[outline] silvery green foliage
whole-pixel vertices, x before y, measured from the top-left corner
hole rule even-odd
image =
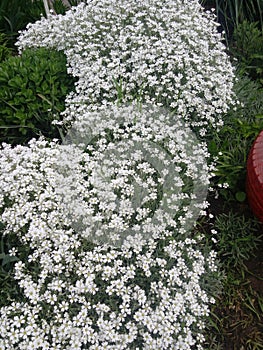
[[[158,113],[154,107],[135,111],[130,106],[126,107],[98,108],[97,112],[87,110],[76,122],[77,138],[86,144],[60,144],[43,140],[32,140],[28,147],[3,145],[0,154],[0,209],[2,213],[0,221],[4,224],[4,236],[15,235],[21,244],[30,248],[29,257],[15,263],[15,278],[22,292],[21,299],[0,309],[0,346],[5,349],[44,349],[48,350],[61,349],[115,349],[202,349],[204,320],[209,313],[209,305],[213,300],[206,291],[206,282],[216,271],[214,251],[207,252],[201,238],[191,238],[183,228],[192,214],[192,207],[183,206],[176,220],[170,216],[168,222],[154,221],[147,211],[134,211],[130,201],[137,182],[148,190],[145,196],[146,201],[155,200],[159,192],[166,193],[154,183],[158,178],[154,176],[154,161],[150,164],[143,159],[138,149],[135,153],[137,162],[125,163],[127,156],[125,145],[133,141],[152,147],[155,142],[156,157],[162,159],[165,149],[178,169],[174,172],[175,187],[181,188],[174,198],[180,194],[182,185],[187,179],[195,182],[197,176],[203,176],[203,181],[209,183],[210,169],[206,166],[207,151],[204,144],[199,148],[193,143],[192,136],[179,119],[176,126],[167,124],[167,115]],[[99,245],[91,243],[91,236],[74,225],[81,216],[76,210],[69,215],[67,210],[73,208],[78,199],[76,209],[84,210],[89,219],[103,217],[104,222],[113,230],[120,226],[122,232],[129,221],[131,211],[140,217],[136,218],[152,236],[145,238],[140,232],[131,234],[118,249],[110,246],[104,241]],[[110,152],[110,163],[106,165],[100,155]],[[159,173],[159,184],[163,185],[167,173]],[[91,138],[87,141],[87,120],[90,120]],[[105,187],[98,174],[103,171],[103,179],[110,179]],[[9,253],[21,258],[18,250],[13,249]],[[125,154],[124,163],[120,164],[121,154]],[[191,145],[192,158],[186,145]],[[115,195],[120,199],[117,209]],[[113,168],[117,169],[118,176],[112,173]],[[71,139],[76,136],[73,129]],[[69,208],[66,203],[74,203]],[[130,181],[133,175],[136,181]]]
[[[81,114],[84,104],[101,104],[118,99],[125,102],[135,99],[145,102],[149,102],[172,108],[186,121],[203,135],[209,127],[219,127],[223,123],[222,118],[233,99],[233,69],[225,52],[213,15],[204,12],[197,0],[120,0],[84,1],[70,10],[64,15],[50,16],[28,26],[27,30],[21,33],[18,43],[20,49],[42,46],[64,51],[68,60],[68,72],[79,78],[76,87],[76,92],[68,95],[65,119],[74,120],[76,114]]]

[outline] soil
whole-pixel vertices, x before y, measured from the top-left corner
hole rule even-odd
[[[257,292],[258,292],[261,297],[263,297],[263,238],[262,241],[259,247],[257,252],[255,252],[255,257],[251,258],[246,264],[248,270],[247,277],[250,282],[251,287]]]

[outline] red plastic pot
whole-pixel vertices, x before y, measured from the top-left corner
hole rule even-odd
[[[249,203],[252,210],[261,222],[263,222],[263,129],[256,139],[250,151],[247,162],[247,175],[246,190]]]

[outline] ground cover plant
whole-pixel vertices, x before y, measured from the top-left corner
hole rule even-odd
[[[7,190],[1,193],[3,201],[10,200],[2,215],[5,236],[14,235],[24,244],[31,248],[26,260],[22,261],[16,244],[10,250],[8,255],[14,255],[19,259],[14,268],[15,278],[23,295],[17,301],[1,308],[1,328],[2,346],[12,348],[17,346],[21,349],[36,348],[87,348],[92,349],[105,347],[109,349],[154,348],[190,348],[203,342],[203,337],[199,330],[204,327],[204,318],[208,313],[208,304],[213,301],[211,294],[206,291],[207,277],[212,284],[216,268],[214,251],[209,251],[200,237],[189,238],[183,223],[184,213],[181,214],[182,223],[178,228],[178,222],[165,213],[170,227],[163,221],[163,216],[156,220],[142,220],[147,213],[141,208],[137,208],[134,229],[139,225],[139,231],[126,239],[119,249],[103,244],[104,239],[99,246],[92,244],[87,230],[73,231],[71,216],[66,215],[60,191],[54,191],[61,180],[55,170],[60,163],[65,168],[65,159],[61,158],[61,147],[56,144],[49,144],[45,141],[34,141],[27,147],[18,146],[14,149],[7,145],[2,151],[1,185]],[[114,240],[113,234],[124,231],[125,219],[113,213],[111,219],[105,224],[110,241]],[[83,165],[83,153],[77,159],[78,152],[73,152],[74,163],[69,162],[69,166]],[[92,208],[88,202],[90,214],[93,209],[95,219],[103,218],[103,211]],[[125,203],[123,217],[129,215],[128,198],[120,197]],[[80,173],[80,181],[84,170],[75,168],[74,175]],[[114,199],[108,199],[107,207],[115,204]],[[97,204],[101,206],[106,203],[95,197]],[[101,185],[93,183],[94,189],[101,190]],[[67,159],[72,152],[72,145],[66,153]],[[149,168],[142,162],[146,175]],[[13,181],[18,175],[22,181]],[[112,194],[108,189],[103,196]],[[95,234],[104,229],[99,226]],[[19,321],[13,325],[18,316]],[[149,234],[143,236],[143,231]],[[96,236],[91,239],[96,242]]]
[[[200,133],[205,134],[207,129],[219,127],[222,123],[222,118],[233,101],[232,89],[234,77],[233,69],[221,41],[211,14],[204,14],[198,2],[168,3],[167,11],[162,3],[144,4],[134,6],[120,3],[114,12],[111,8],[111,2],[82,3],[68,12],[66,16],[52,16],[28,27],[18,41],[20,49],[28,47],[47,47],[65,51],[68,62],[68,72],[79,79],[76,85],[76,92],[68,96],[67,101],[69,106],[65,112],[65,120],[74,120],[75,115],[82,113],[87,104],[104,104],[110,101],[118,100],[123,104],[135,99],[140,102],[152,103],[171,108]]]
[[[229,147],[235,147],[247,132],[252,140],[260,126],[258,94],[246,96],[253,83],[243,76],[240,84],[235,80],[234,69],[221,43],[213,15],[203,12],[197,1],[136,2],[119,2],[104,0],[84,3],[61,16],[50,16],[30,26],[21,36],[18,43],[21,54],[28,48],[48,47],[65,53],[67,59],[68,73],[77,79],[76,90],[68,94],[65,109],[56,125],[65,127],[69,131],[59,140],[34,139],[26,146],[2,145],[0,178],[1,228],[1,279],[5,288],[0,292],[1,318],[0,347],[11,349],[223,349],[225,330],[243,327],[245,322],[235,325],[228,312],[237,300],[236,295],[245,292],[245,261],[260,242],[253,232],[260,229],[257,223],[232,213],[222,205],[219,212],[205,200],[212,176],[217,174],[220,198],[231,194],[244,204],[243,189],[232,173],[232,169],[243,176],[244,167],[237,164],[245,152],[241,146],[230,160],[226,157]],[[260,297],[257,305],[248,293],[242,306],[252,311],[259,321],[259,326],[246,321],[254,335],[241,342],[225,343],[225,349],[260,348]],[[232,125],[240,125],[236,140],[231,130]],[[214,322],[209,338],[204,327]],[[232,145],[223,142],[230,134],[233,140]],[[197,227],[193,225],[199,215],[204,215]],[[223,266],[218,270],[215,250]],[[240,122],[236,118],[241,110],[243,114]],[[235,268],[232,280],[228,270]],[[209,313],[215,299],[220,300]],[[216,155],[218,159],[217,170],[214,165]],[[249,148],[249,139],[244,148]],[[237,270],[243,277],[237,277]]]

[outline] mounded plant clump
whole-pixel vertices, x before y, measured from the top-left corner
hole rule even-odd
[[[70,94],[67,99],[66,118],[74,119],[75,115],[81,113],[87,104],[104,104],[110,101],[128,102],[135,99],[139,101],[156,104],[171,108],[192,126],[199,129],[201,134],[205,134],[208,128],[223,125],[222,117],[232,102],[233,70],[222,43],[213,15],[204,12],[197,0],[175,1],[171,0],[161,1],[121,1],[103,0],[82,2],[79,6],[74,7],[63,16],[50,16],[28,26],[27,30],[21,34],[18,43],[20,49],[42,46],[64,51],[68,61],[68,72],[79,79],[75,93]]]
[[[124,190],[133,190],[124,177],[118,177],[119,181],[124,181],[123,190],[119,197],[120,208],[110,209],[119,202],[112,198],[113,192],[105,190],[103,194],[99,193],[100,185],[93,182],[95,192],[86,193],[90,201],[82,200],[82,206],[86,206],[86,215],[93,215],[94,221],[88,220],[86,230],[75,229],[78,217],[75,211],[74,221],[65,208],[65,199],[76,201],[77,191],[60,192],[61,177],[72,185],[72,180],[59,170],[66,167],[75,167],[75,179],[83,189],[83,171],[99,165],[87,154],[71,146],[64,146],[41,140],[30,142],[30,147],[18,146],[14,149],[7,145],[1,150],[1,207],[4,238],[16,236],[20,244],[9,250],[9,255],[17,258],[14,269],[14,275],[20,290],[21,298],[0,309],[1,323],[0,345],[5,349],[101,349],[191,349],[194,345],[201,349],[204,338],[202,332],[205,326],[205,319],[209,312],[209,304],[214,300],[209,291],[215,283],[216,273],[215,252],[209,250],[201,236],[193,238],[184,229],[184,222],[190,214],[182,208],[180,218],[174,219],[166,214],[167,224],[161,217],[155,222],[143,206],[136,208],[137,222],[132,226],[136,232],[136,226],[148,234],[144,237],[140,231],[130,234],[119,248],[104,243],[96,244],[96,235],[90,236],[88,224],[96,225],[110,235],[121,233],[131,218],[127,216],[134,211],[129,205],[130,199],[124,194]],[[153,170],[145,161],[139,161],[138,168],[146,174]],[[22,259],[24,247],[29,247],[27,256]],[[148,176],[144,183],[150,186],[153,180]],[[154,197],[160,193],[150,191],[149,196]],[[126,173],[132,168],[121,168]],[[93,171],[87,183],[92,182]],[[84,163],[91,158],[92,163]],[[114,241],[114,237],[109,237],[109,241]],[[113,178],[109,186],[115,183]],[[104,199],[108,194],[108,203]]]
[[[149,349],[202,350],[204,341],[203,331],[216,288],[217,278],[216,255],[200,234],[193,234],[192,228],[198,215],[206,214],[205,196],[213,171],[206,145],[200,138],[211,128],[219,128],[223,122],[223,116],[233,102],[232,89],[234,74],[211,14],[203,12],[197,0],[187,1],[117,1],[85,1],[64,15],[50,16],[30,25],[21,35],[18,42],[20,50],[31,47],[45,47],[64,52],[67,58],[68,72],[77,78],[76,91],[67,95],[65,111],[60,114],[64,125],[72,124],[62,145],[45,139],[31,140],[28,147],[3,144],[0,153],[0,208],[3,236],[6,241],[15,242],[5,253],[14,259],[14,275],[20,297],[10,301],[0,309],[0,347],[7,349],[79,349],[103,349],[112,350]]]

